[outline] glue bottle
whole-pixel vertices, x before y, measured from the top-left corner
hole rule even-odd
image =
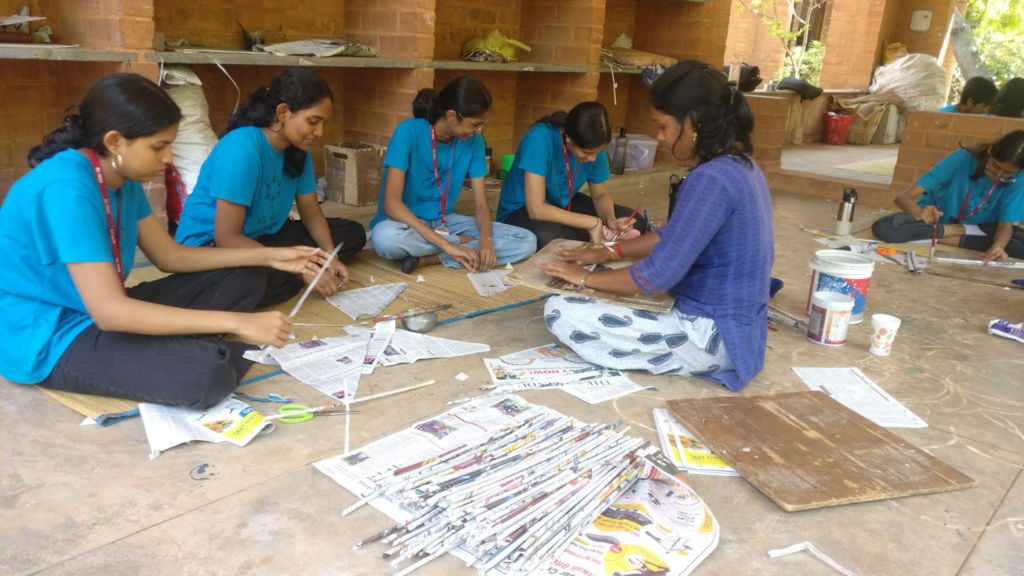
[[[851,231],[857,197],[857,191],[853,188],[846,188],[843,195],[843,199],[839,207],[836,223],[835,232],[836,236],[845,236],[850,235]]]

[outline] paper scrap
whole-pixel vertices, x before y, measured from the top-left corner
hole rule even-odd
[[[886,392],[857,368],[816,368],[792,367],[793,372],[811,389],[824,392],[845,406],[880,426],[906,428],[926,428],[927,423]]]
[[[373,330],[373,335],[368,346],[362,370],[362,374],[371,374],[378,365],[381,356],[386,348],[390,343],[396,330],[396,320],[391,320],[378,323]]]
[[[97,425],[98,425],[98,423],[95,419],[88,417],[86,417],[80,425],[82,426]]]
[[[45,20],[45,17],[14,15],[10,16],[0,17],[0,26],[13,26],[15,25],[29,22]]]
[[[299,380],[336,399],[355,396],[371,336],[369,332],[348,336],[329,338],[292,344],[280,349],[273,349],[271,353],[285,371]]]
[[[425,282],[425,278],[421,275],[417,275],[417,277],[416,282],[419,283]]]
[[[510,270],[505,270],[491,270],[486,272],[476,273],[468,273],[467,275],[474,287],[481,296],[490,297],[509,289],[516,285],[506,278]]]
[[[814,545],[809,542],[805,542],[783,549],[770,550],[768,554],[771,558],[775,558],[786,555],[805,550],[809,552],[845,576],[857,576],[857,574],[843,567],[824,554],[819,551]]]
[[[273,422],[265,420],[263,415],[240,400],[229,396],[216,405],[203,411],[144,403],[138,404],[151,451],[150,460],[154,459],[167,449],[193,441],[226,442],[245,447],[256,435],[273,432],[274,426]]]
[[[413,363],[422,359],[454,357],[490,351],[490,345],[459,341],[433,337],[404,330],[397,330],[392,338],[391,343],[385,349],[379,363],[384,366],[392,366],[404,363]]]
[[[498,385],[515,381],[552,380],[572,375],[599,372],[602,368],[584,360],[570,349],[558,344],[548,345],[529,349],[503,356],[497,359],[483,359],[494,383]]]
[[[394,283],[338,292],[326,298],[327,301],[354,320],[362,318],[373,318],[380,315],[383,310],[389,305],[408,287],[408,283]]]
[[[249,350],[244,352],[242,357],[248,360],[265,365],[277,366],[281,365],[270,355],[270,348],[263,348],[265,349]]]
[[[468,375],[462,372],[459,373],[459,374],[455,376],[455,380],[456,379],[460,381],[464,381],[468,379],[469,377]]]
[[[505,269],[510,271],[514,269],[511,263],[507,263],[505,267]]]

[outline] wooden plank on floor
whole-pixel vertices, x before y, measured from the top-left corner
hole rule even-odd
[[[753,396],[734,396],[668,401],[667,408],[697,437],[732,466],[746,479],[786,511],[798,511],[854,503],[971,488],[976,484],[974,480],[844,406],[820,391],[801,392]]]

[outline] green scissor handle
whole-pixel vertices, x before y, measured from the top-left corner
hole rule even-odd
[[[306,422],[314,418],[314,413],[305,413],[303,414],[281,416],[278,420],[279,422],[289,424],[296,424]],[[308,406],[293,404],[287,404],[279,408],[279,414],[284,414],[290,412],[300,412],[310,410]]]

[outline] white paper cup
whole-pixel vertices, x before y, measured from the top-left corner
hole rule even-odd
[[[873,327],[869,352],[876,355],[883,356],[889,356],[896,335],[901,323],[900,319],[890,315],[882,314],[875,314],[871,316],[872,329]]]

